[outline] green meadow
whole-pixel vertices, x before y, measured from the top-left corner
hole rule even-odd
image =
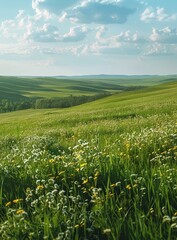
[[[173,76],[162,77],[126,78],[121,77],[117,79],[93,78],[74,78],[68,79],[46,78],[20,78],[0,77],[0,95],[20,97],[53,97],[75,95],[92,95],[102,92],[110,92],[111,95],[95,101],[64,109],[30,109],[0,114],[0,239],[25,240],[128,240],[177,240],[177,79]],[[130,87],[144,86],[135,90],[135,88],[123,89],[119,86]]]
[[[74,96],[83,95],[92,95],[98,93],[123,91],[122,87],[141,86],[150,86],[165,82],[171,81],[175,81],[175,76],[159,76],[149,77],[151,76],[133,78],[135,77],[125,77],[121,76],[116,78],[117,77],[103,76],[97,77],[99,76],[77,77],[43,77],[16,77],[0,76],[0,99],[5,98],[14,100],[18,100],[19,98],[32,97],[61,97],[73,95]]]

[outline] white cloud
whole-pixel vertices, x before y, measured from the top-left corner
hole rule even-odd
[[[73,11],[68,14],[68,16],[72,21],[84,23],[108,24],[122,24],[126,22],[129,16],[135,13],[137,9],[138,4],[134,0],[130,1],[126,0],[118,1],[104,1],[92,0],[88,0],[83,2],[79,5],[74,8]],[[129,2],[129,4],[126,3]]]
[[[166,56],[173,55],[177,54],[177,48],[170,45],[168,45],[164,44],[166,45],[156,42],[155,43],[148,45],[144,51],[144,55],[147,56]]]
[[[59,41],[59,31],[57,27],[49,24],[45,24],[40,28],[38,28],[34,30],[31,30],[26,37],[28,39],[30,39],[36,42],[55,42]]]
[[[177,29],[175,28],[166,27],[166,28],[161,29],[159,30],[155,28],[153,28],[152,33],[150,36],[150,40],[154,42],[157,42],[167,44],[177,44]]]
[[[103,25],[97,28],[95,36],[96,41],[90,45],[88,44],[83,47],[82,54],[94,54],[98,55],[103,54],[112,54],[142,56],[146,55],[147,56],[154,56],[158,55],[161,56],[165,56],[177,54],[177,46],[176,48],[177,40],[177,29],[168,27],[161,29],[157,29],[153,28],[151,35],[146,35],[141,36],[138,32],[132,32],[128,30],[120,33],[119,34],[106,37],[107,33],[106,29]]]
[[[86,36],[88,32],[88,28],[84,26],[76,26],[78,27],[74,27],[70,28],[70,31],[68,33],[64,34],[61,40],[61,41],[66,42],[75,42],[83,40]]]
[[[150,35],[150,39],[153,41],[157,41],[159,36],[159,35],[156,29],[154,28],[153,27],[152,34]]]
[[[141,20],[147,22],[149,22],[153,20],[161,22],[159,21],[165,21],[176,20],[177,18],[177,14],[174,14],[170,15],[166,13],[164,8],[160,8],[158,7],[155,9],[151,7],[149,7],[144,10],[144,11],[141,15]]]
[[[14,19],[4,20],[6,21],[1,22],[0,26],[1,36],[2,37],[9,40],[10,41],[14,42],[15,41],[20,42],[18,41],[23,41],[24,37],[24,34],[26,30],[29,26],[30,22],[30,17],[26,16],[24,11],[20,9],[17,15]]]
[[[101,41],[103,37],[106,30],[105,26],[103,25],[97,28],[96,37],[97,40]]]
[[[110,45],[116,42],[117,43],[141,43],[146,42],[148,41],[144,38],[139,36],[140,35],[136,32],[134,33],[130,33],[132,32],[128,30],[120,33],[116,35],[112,35],[111,37],[107,37],[107,38],[104,37],[106,30],[104,26],[100,26],[102,27],[99,27],[96,33],[96,38],[99,42],[104,43],[108,43],[108,41]]]
[[[68,13],[64,12],[62,14],[58,19],[59,22],[64,22],[67,18],[67,14]]]
[[[36,13],[36,18],[44,17],[46,19],[50,19],[52,16],[52,14],[59,16],[59,21],[63,21],[67,16],[71,21],[77,21],[83,23],[100,23],[104,24],[117,23],[125,23],[130,14],[131,15],[136,12],[137,8],[139,5],[137,1],[133,0],[81,0],[32,0],[32,6]]]
[[[139,36],[137,32],[133,33],[129,31],[122,32],[119,34],[106,37],[105,38],[106,33],[106,29],[104,26],[100,26],[97,30],[96,35],[95,34],[96,41],[93,43],[89,45],[88,44],[83,48],[82,53],[85,54],[126,54],[136,54],[141,52],[139,45],[140,42],[140,45],[148,41],[140,37]]]
[[[32,0],[32,7],[36,12],[38,16],[43,16],[49,18],[52,13],[59,15],[63,10],[69,8],[67,7],[71,7],[74,4],[78,2],[78,0]]]
[[[155,56],[161,56],[176,55],[177,53],[177,46],[176,48],[177,40],[177,29],[175,28],[166,27],[162,29],[158,29],[154,28],[152,29],[152,33],[149,38],[150,41],[149,42],[145,48],[144,51],[144,55]]]
[[[89,30],[88,28],[84,26],[80,26],[72,27],[70,28],[69,32],[62,35],[59,31],[59,30],[56,26],[48,24],[44,24],[42,27],[35,29],[33,26],[33,29],[27,34],[26,39],[29,39],[34,41],[35,42],[49,42],[77,42],[83,40],[86,36]]]

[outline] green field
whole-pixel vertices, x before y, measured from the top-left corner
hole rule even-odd
[[[101,91],[114,91],[114,94],[96,101],[65,109],[32,109],[0,114],[0,174],[1,178],[0,183],[0,239],[65,240],[140,240],[177,240],[177,234],[177,83],[177,79],[171,76],[137,79],[132,78],[118,79],[105,79],[100,78],[89,80],[84,78],[65,80],[48,78],[18,79],[18,88],[15,80],[5,82],[1,77],[0,83],[4,88],[0,88],[0,93],[11,94],[17,94],[21,96],[35,96],[52,97],[60,92],[63,97],[69,94],[90,94]],[[115,86],[148,86],[145,88],[132,91],[115,92]]]
[[[47,98],[74,95],[72,96],[85,95],[91,95],[99,93],[107,92],[111,92],[122,91],[122,86],[126,87],[135,86],[146,86],[155,85],[159,83],[163,83],[165,81],[172,81],[176,79],[174,76],[160,76],[148,77],[130,78],[123,77],[113,78],[111,76],[103,77],[93,76],[89,78],[85,77],[81,78],[71,77],[38,77],[10,77],[0,76],[0,98],[9,98],[14,100],[18,100],[19,98],[32,97],[43,97]]]

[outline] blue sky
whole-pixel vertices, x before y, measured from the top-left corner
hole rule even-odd
[[[177,74],[177,0],[101,0],[24,0],[0,0],[0,75],[71,75],[96,74]]]

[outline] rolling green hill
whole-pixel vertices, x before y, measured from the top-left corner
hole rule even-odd
[[[62,132],[68,132],[68,136],[73,134],[82,135],[82,131],[84,131],[84,137],[89,136],[89,139],[93,137],[95,133],[99,133],[99,129],[102,129],[102,123],[105,127],[107,123],[107,129],[103,130],[107,135],[121,131],[120,125],[123,124],[132,125],[129,129],[133,127],[133,123],[139,121],[147,122],[150,126],[151,124],[148,119],[152,117],[155,118],[158,114],[163,115],[170,112],[170,116],[176,113],[177,89],[177,82],[171,82],[139,90],[120,93],[89,103],[67,109],[33,110],[19,111],[12,113],[1,114],[0,134],[3,135],[14,134],[25,135],[37,133],[42,134],[45,132],[55,132],[56,134]],[[111,122],[116,129],[109,131],[111,126]]]
[[[50,108],[64,108],[78,105],[96,100],[112,94],[133,90],[142,89],[148,86],[154,86],[160,83],[168,82],[172,82],[176,80],[175,76],[119,76],[100,75],[96,76],[64,77],[0,77],[0,113],[8,112],[33,108],[39,109]]]
[[[115,92],[119,91],[128,90],[133,86],[146,86],[155,85],[164,81],[170,81],[176,78],[175,77],[169,76],[140,77],[134,78],[119,77],[115,78],[107,76],[106,78],[102,77],[87,77],[78,78],[74,77],[61,78],[43,77],[6,77],[0,76],[0,99],[5,98],[9,99],[16,100],[28,97],[43,97],[47,98],[56,97],[70,96],[72,94],[73,96],[84,95],[90,95],[107,92]]]
[[[103,81],[97,80],[93,81],[78,79],[70,79],[44,78],[31,78],[9,77],[0,77],[0,97],[5,98],[16,99],[28,97],[57,97],[73,95],[92,95],[98,93],[102,93],[106,91],[113,91],[125,89],[119,86],[119,82],[113,81],[108,82],[104,80]]]

